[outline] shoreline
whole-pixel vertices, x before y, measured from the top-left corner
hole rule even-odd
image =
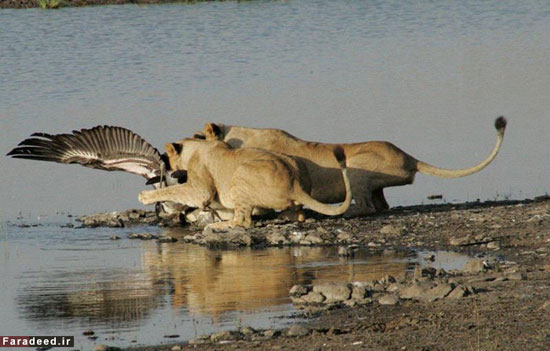
[[[222,0],[62,0],[59,5],[52,8],[71,7],[98,6],[111,5],[119,5],[132,4],[141,5],[164,4],[176,3],[191,4],[201,2],[224,1]],[[0,9],[5,8],[20,9],[39,8],[41,7],[38,0],[0,0]],[[50,3],[47,0],[46,3]]]
[[[282,223],[272,219],[260,221],[260,226],[249,230],[238,230],[234,236],[217,233],[211,235],[227,238],[221,247],[252,246],[255,241],[261,244],[256,247],[295,245],[313,246],[318,245],[337,246],[345,248],[364,247],[374,250],[428,248],[432,250],[450,250],[471,255],[473,263],[462,271],[421,270],[402,277],[385,277],[379,281],[353,282],[338,286],[295,286],[288,292],[291,299],[307,318],[305,322],[283,329],[254,330],[248,327],[201,336],[189,341],[159,345],[125,348],[134,351],[167,350],[225,350],[229,349],[252,350],[339,350],[352,348],[375,350],[437,350],[460,349],[487,350],[523,350],[526,344],[532,350],[546,350],[550,345],[550,251],[550,197],[541,196],[534,199],[398,207],[375,216],[352,219],[313,217],[302,223]],[[279,233],[279,241],[260,240],[273,232]],[[286,242],[288,233],[298,233],[302,239]],[[188,234],[179,234],[178,239],[193,242]],[[326,242],[307,240],[310,235]],[[117,349],[102,344],[98,349]],[[235,236],[249,239],[235,242]],[[344,297],[337,297],[344,290]]]

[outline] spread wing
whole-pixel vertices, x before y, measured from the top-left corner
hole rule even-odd
[[[106,126],[99,126],[89,129],[83,129],[79,131],[75,131],[71,134],[60,134],[54,135],[43,133],[35,133],[29,138],[22,141],[18,146],[6,155],[16,158],[37,160],[71,164],[76,163],[87,167],[111,171],[124,171],[140,175],[148,179],[159,176],[162,162],[162,158],[159,151],[138,135],[131,131],[122,127]]]

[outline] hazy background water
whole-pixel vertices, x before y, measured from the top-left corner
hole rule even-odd
[[[511,196],[524,197],[542,194],[550,188],[549,136],[550,86],[550,4],[543,1],[328,1],[263,1],[107,7],[68,8],[55,11],[27,10],[0,10],[0,151],[4,154],[33,132],[59,133],[102,124],[130,127],[160,149],[165,143],[191,134],[209,121],[251,126],[283,128],[302,138],[330,142],[388,140],[420,159],[444,167],[465,167],[475,164],[491,151],[495,138],[493,119],[503,113],[510,121],[503,148],[494,163],[481,173],[463,179],[445,180],[419,175],[414,185],[386,192],[391,205],[422,203],[428,194],[443,193],[447,202]],[[0,158],[2,174],[0,219],[14,218],[20,210],[27,217],[63,211],[83,213],[138,207],[137,192],[145,186],[138,176],[85,169],[81,167]]]

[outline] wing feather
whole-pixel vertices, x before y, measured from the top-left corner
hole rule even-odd
[[[17,147],[10,151],[7,155],[16,158],[55,162],[69,164],[79,164],[87,167],[111,171],[119,170],[141,175],[148,179],[159,175],[162,161],[159,151],[141,137],[130,130],[121,127],[111,126],[98,126],[90,129],[75,130],[70,134],[59,134],[55,135],[39,132],[31,134],[31,137],[20,142]]]

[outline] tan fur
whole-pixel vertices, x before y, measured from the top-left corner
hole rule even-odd
[[[378,141],[344,144],[331,144],[311,142],[301,140],[281,130],[273,129],[258,129],[209,123],[205,127],[201,134],[208,140],[218,139],[223,140],[233,147],[253,147],[282,153],[293,156],[302,161],[307,168],[312,181],[311,196],[320,202],[333,203],[344,201],[345,189],[340,175],[339,166],[331,152],[336,145],[342,147],[346,155],[352,190],[357,205],[349,210],[347,216],[364,215],[389,208],[383,193],[384,187],[404,185],[413,183],[416,172],[447,178],[463,177],[479,171],[485,167],[496,157],[501,145],[507,121],[501,117],[496,120],[495,125],[498,133],[497,142],[491,154],[483,161],[474,167],[458,170],[450,170],[434,167],[416,159],[388,142]]]
[[[251,215],[254,208],[265,209],[284,210],[304,205],[322,214],[331,215],[343,214],[350,206],[352,198],[349,178],[341,149],[336,147],[333,151],[333,158],[339,157],[341,167],[338,171],[347,191],[343,204],[335,207],[318,202],[309,195],[310,181],[305,167],[297,160],[291,157],[259,149],[251,148],[232,149],[226,142],[185,139],[174,144],[167,144],[166,151],[172,170],[186,170],[188,175],[187,183],[156,190],[142,191],[139,195],[139,201],[146,205],[161,201],[173,201],[187,206],[205,209],[219,206],[235,210],[233,220],[214,224],[210,226],[219,229],[236,226],[250,227],[252,223]]]

